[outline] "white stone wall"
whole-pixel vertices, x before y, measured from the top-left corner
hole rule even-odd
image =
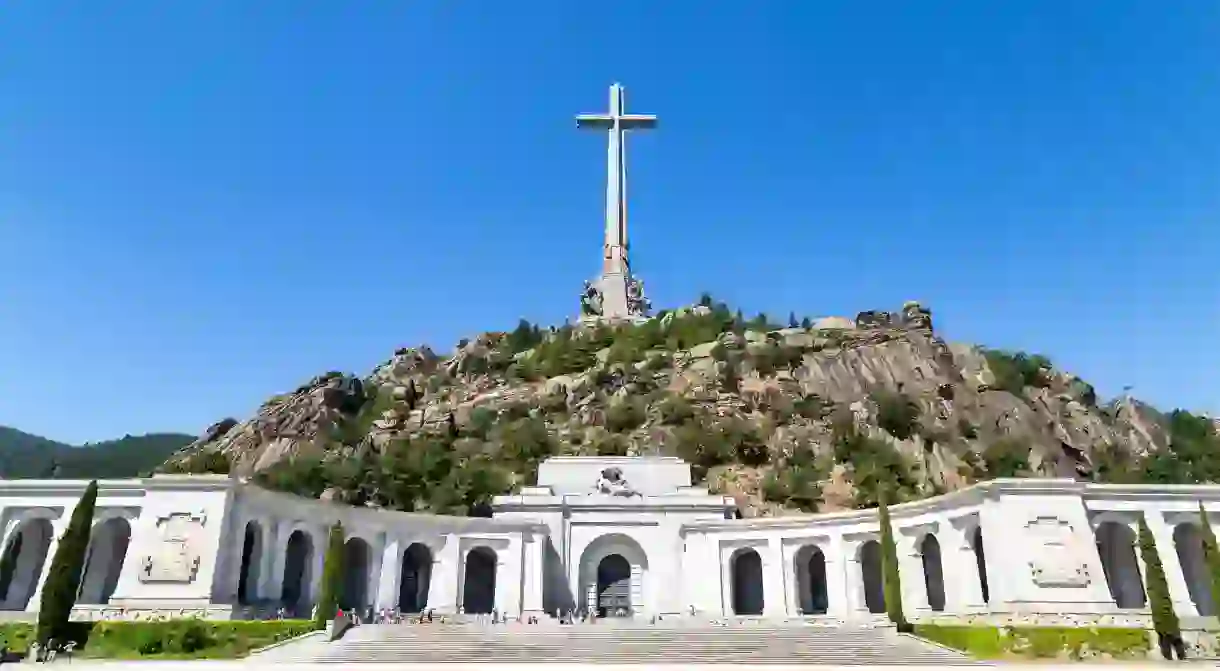
[[[1007,480],[984,483],[956,493],[890,508],[907,616],[913,619],[948,617],[1006,622],[1060,621],[1129,624],[1146,622],[1147,606],[1120,608],[1112,594],[1098,546],[1097,526],[1108,521],[1121,523],[1134,542],[1136,523],[1142,513],[1155,537],[1177,610],[1187,621],[1200,618],[1200,609],[1215,615],[1198,562],[1179,561],[1178,546],[1193,546],[1180,529],[1198,528],[1200,504],[1206,508],[1214,531],[1220,518],[1220,486],[1109,486],[1061,480]],[[880,614],[867,610],[861,553],[863,545],[880,537],[876,510],[793,517],[694,522],[681,527],[686,540],[683,566],[685,573],[703,576],[719,574],[719,581],[687,578],[682,583],[691,604],[700,612],[732,617],[732,555],[749,546],[763,557],[763,589],[766,617],[800,617],[803,598],[796,588],[803,568],[794,561],[804,546],[816,546],[825,556],[828,617],[859,620]],[[932,611],[924,574],[923,555],[927,535],[934,535],[939,548],[944,597],[944,609]],[[1140,594],[1145,569],[1136,549],[1127,569],[1121,561],[1112,579],[1129,593]],[[985,559],[986,599],[973,545],[975,531],[980,530]],[[1123,550],[1107,545],[1110,561]]]
[[[329,528],[341,521],[350,544],[364,548],[365,564],[350,578],[365,596],[363,603],[378,609],[399,607],[407,549],[423,563],[406,573],[417,577],[409,599],[426,596],[426,607],[442,614],[462,609],[472,553],[494,552],[495,583],[488,606],[510,617],[587,608],[596,589],[598,563],[615,553],[630,565],[630,602],[636,617],[696,614],[716,618],[738,615],[734,605],[761,606],[761,618],[800,618],[824,603],[817,615],[842,622],[880,617],[865,574],[877,576],[870,545],[880,538],[876,510],[776,518],[731,520],[732,501],[687,486],[668,463],[666,474],[649,481],[650,495],[559,493],[544,485],[496,499],[494,519],[464,518],[355,508],[279,494],[218,476],[173,476],[100,482],[91,552],[77,613],[82,617],[123,618],[148,615],[253,616],[276,609],[293,591],[307,611],[318,595]],[[1131,546],[1141,516],[1154,536],[1176,608],[1187,628],[1206,625],[1216,613],[1197,554],[1201,504],[1214,531],[1220,519],[1220,486],[1138,486],[1094,485],[1061,480],[1002,480],[891,508],[906,614],[916,620],[1146,624],[1148,619],[1143,560]],[[53,554],[85,481],[0,481],[0,530],[6,555],[22,546],[0,575],[0,606],[12,617],[33,613]],[[572,489],[578,463],[553,472]],[[941,581],[925,582],[925,564],[939,568]],[[980,576],[975,547],[980,539],[986,571]],[[243,580],[242,564],[248,537],[251,552]],[[675,491],[663,493],[662,479],[677,482]],[[761,566],[756,577],[734,568]]]

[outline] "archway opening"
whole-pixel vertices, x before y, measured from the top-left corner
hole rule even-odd
[[[817,546],[808,545],[800,548],[794,558],[794,571],[796,575],[797,594],[800,612],[807,615],[825,614],[829,607],[825,555]]]
[[[971,547],[975,556],[977,575],[979,583],[981,597],[984,603],[989,603],[990,599],[985,555],[982,535],[980,527],[975,527],[972,531],[970,537]]]
[[[600,561],[597,568],[597,612],[599,617],[630,617],[633,612],[631,597],[631,566],[627,559],[618,554],[609,554]]]
[[[298,529],[291,533],[286,544],[284,571],[281,587],[281,599],[284,607],[296,613],[303,610],[307,612],[311,601],[309,593],[312,582],[312,568],[314,551],[312,537],[303,530]]]
[[[38,585],[52,539],[53,531],[50,521],[43,517],[26,521],[12,533],[4,553],[0,558],[0,610],[25,610]]]
[[[96,525],[91,532],[85,567],[82,577],[78,602],[84,604],[106,604],[116,589],[130,542],[131,532],[130,523],[124,518],[114,517]]]
[[[743,548],[736,551],[731,558],[732,607],[735,615],[763,615],[765,605],[762,563],[759,553],[752,548]]]
[[[485,546],[478,546],[469,551],[466,557],[463,587],[463,611],[468,614],[478,614],[491,613],[495,608],[496,577],[498,558],[494,550]]]
[[[624,616],[633,617],[648,613],[651,609],[645,600],[649,591],[645,587],[648,570],[648,559],[639,543],[630,535],[619,533],[607,533],[596,538],[581,550],[577,584],[579,592],[577,608],[583,613],[594,615],[602,613],[604,617]]]
[[[358,537],[352,537],[344,544],[344,574],[342,594],[339,600],[339,607],[345,610],[353,610],[362,611],[368,606],[367,597],[371,554],[369,546],[364,540]]]
[[[1212,596],[1209,572],[1204,557],[1202,535],[1197,525],[1187,522],[1176,525],[1173,536],[1177,554],[1187,586],[1189,595],[1200,615],[1205,616],[1215,615],[1216,611]]]
[[[921,560],[928,606],[934,612],[945,611],[945,591],[942,558],[939,542],[934,534],[928,533],[924,537],[920,545]]]
[[[241,559],[237,597],[239,604],[247,604],[258,600],[258,587],[260,567],[262,562],[262,538],[261,527],[257,522],[252,520],[245,527]]]
[[[426,546],[420,543],[413,543],[405,550],[401,568],[399,594],[399,608],[401,612],[412,613],[422,612],[427,608],[427,604],[433,560],[431,552]]]
[[[876,614],[886,612],[881,561],[881,551],[880,544],[873,539],[864,543],[860,550],[860,562],[866,607],[870,613]]]
[[[1135,550],[1136,537],[1129,526],[1115,522],[1102,522],[1095,531],[1096,541],[1104,575],[1111,595],[1117,607],[1125,609],[1143,609],[1146,604],[1146,595]]]

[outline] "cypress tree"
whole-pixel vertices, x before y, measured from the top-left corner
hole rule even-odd
[[[881,542],[881,563],[884,599],[888,617],[895,624],[899,631],[911,631],[911,626],[906,620],[903,610],[900,574],[898,558],[889,515],[886,489],[882,486],[878,491],[878,508]]]
[[[1154,627],[1161,642],[1163,654],[1167,649],[1166,640],[1180,640],[1180,625],[1170,595],[1167,581],[1154,539],[1145,519],[1141,517],[1139,522],[1138,539],[1140,554],[1146,569],[1146,588]]]
[[[1200,519],[1203,543],[1203,554],[1210,578],[1211,592],[1214,608],[1220,609],[1220,546],[1209,522],[1208,516],[1201,502],[1200,504]]]
[[[44,645],[52,638],[65,643],[70,637],[70,615],[78,594],[88,548],[98,490],[97,481],[90,481],[72,513],[67,529],[60,539],[41,594],[36,631],[36,640]]]
[[[320,630],[326,628],[326,624],[336,615],[342,583],[344,568],[344,532],[341,522],[337,522],[330,531],[324,562],[320,591],[315,618],[315,628]]]

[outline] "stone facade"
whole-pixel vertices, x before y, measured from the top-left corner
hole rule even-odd
[[[733,500],[692,486],[688,464],[668,457],[559,457],[541,464],[537,486],[494,500],[494,518],[462,518],[348,507],[276,493],[224,476],[168,476],[101,482],[92,543],[76,614],[97,619],[161,616],[256,617],[283,607],[305,617],[317,595],[328,528],[341,520],[348,535],[344,606],[471,613],[496,611],[511,616],[594,609],[606,615],[792,618],[818,616],[834,621],[868,620],[882,613],[878,518],[873,510],[792,517],[737,519]],[[891,508],[906,607],[911,620],[945,619],[1005,623],[1090,623],[1142,626],[1148,622],[1142,562],[1133,546],[1137,521],[1142,514],[1157,541],[1173,600],[1186,628],[1206,626],[1215,614],[1202,561],[1199,504],[1220,520],[1220,486],[1098,485],[1065,480],[997,480],[950,494]],[[11,619],[34,613],[52,554],[86,482],[25,480],[0,482],[4,558],[0,565],[0,607]]]

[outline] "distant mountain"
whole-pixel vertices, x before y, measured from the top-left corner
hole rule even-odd
[[[192,442],[196,437],[184,434],[168,433],[127,436],[120,439],[75,446],[26,433],[9,427],[0,426],[0,478],[7,479],[33,478],[116,478],[133,477],[150,472],[174,453]]]

